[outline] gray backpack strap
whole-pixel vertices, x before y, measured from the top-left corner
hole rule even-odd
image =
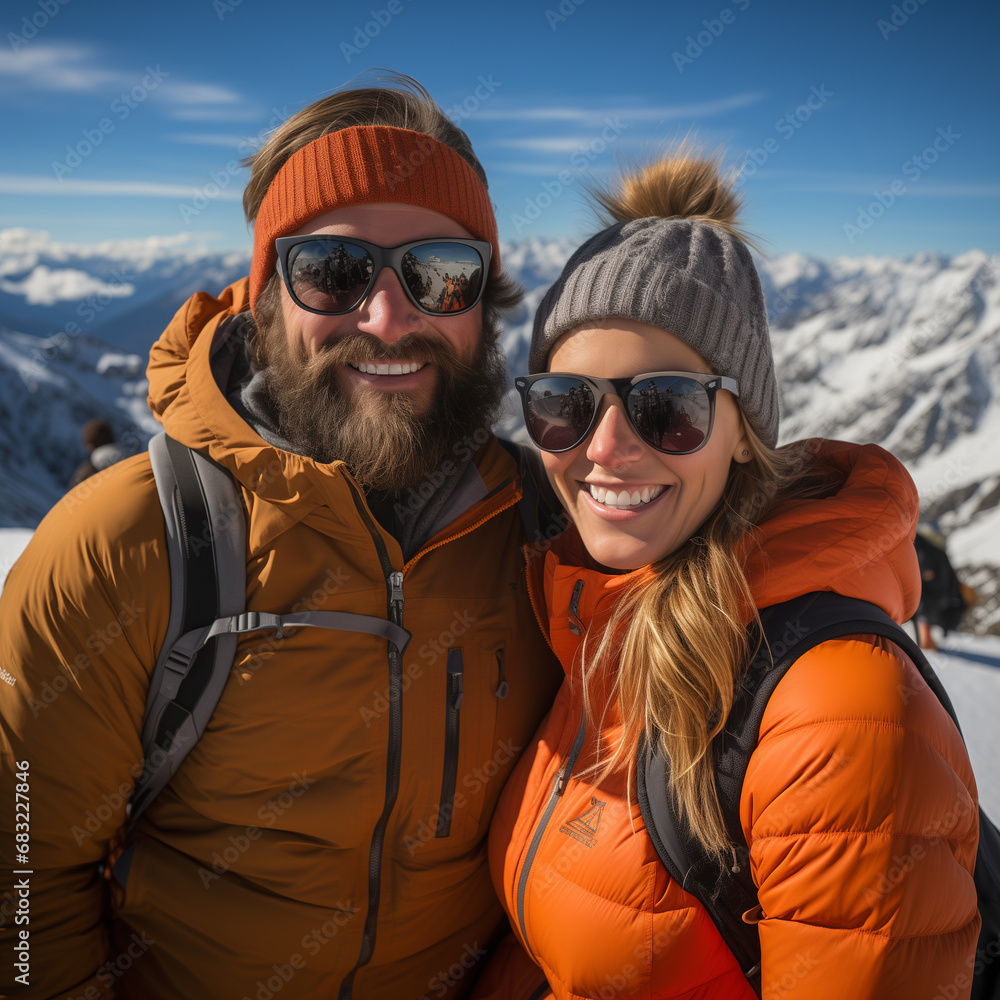
[[[171,612],[166,636],[150,684],[142,735],[144,768],[134,788],[128,808],[130,834],[143,811],[171,780],[185,758],[203,734],[222,695],[232,667],[239,635],[274,629],[279,639],[286,628],[313,627],[360,632],[387,639],[403,654],[412,634],[385,618],[330,611],[302,611],[282,615],[260,612],[245,612],[246,533],[242,499],[236,482],[220,465],[161,433],[150,441],[150,457],[165,519],[171,578]],[[131,856],[129,851],[115,867],[116,875],[124,885]]]
[[[148,450],[164,517],[171,584],[170,616],[166,636],[150,683],[142,735],[145,766],[134,788],[128,808],[130,831],[147,805],[164,788],[206,728],[227,681],[235,654],[238,632],[220,632],[205,640],[183,666],[183,685],[178,680],[177,645],[190,631],[209,626],[217,619],[237,615],[245,608],[246,527],[241,493],[233,477],[217,463],[160,433],[152,439]]]

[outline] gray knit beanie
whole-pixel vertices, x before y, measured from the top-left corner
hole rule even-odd
[[[653,217],[618,222],[591,238],[573,254],[556,283],[548,290],[536,313],[529,357],[529,373],[546,371],[548,354],[560,336],[580,324],[606,318],[623,318],[650,324],[671,332],[708,360],[712,374],[730,376],[738,382],[740,407],[756,433],[771,448],[777,443],[779,418],[777,388],[765,306],[759,278],[746,243],[720,226],[690,219]]]

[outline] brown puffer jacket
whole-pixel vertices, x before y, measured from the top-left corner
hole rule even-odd
[[[855,636],[823,642],[797,660],[777,686],[767,707],[742,788],[740,812],[761,910],[743,918],[759,922],[764,1000],[926,1000],[968,997],[980,924],[972,875],[978,839],[976,784],[960,733],[906,655],[892,643],[874,636]],[[598,727],[605,756],[621,737],[620,719],[606,674],[593,679],[590,713],[584,712],[580,673],[584,626],[596,632],[635,575],[609,576],[581,566],[576,533],[536,563],[535,590],[544,597],[550,639],[568,674],[555,703],[504,791],[490,837],[491,868],[518,940],[545,973],[554,998],[674,998],[686,1000],[751,1000],[755,995],[702,905],[667,874],[646,832],[631,780],[619,770],[598,783],[584,773],[596,760]],[[842,483],[832,497],[787,502],[760,526],[762,547],[746,564],[758,608],[820,589],[874,602],[898,622],[913,614],[921,585],[912,542],[917,510],[915,487],[900,463],[877,447],[812,441],[819,458]],[[476,1000],[527,1000],[542,976],[510,940],[477,985]]]
[[[474,456],[484,496],[404,565],[399,545],[371,517],[360,490],[338,462],[326,467],[268,445],[227,405],[209,364],[220,323],[247,308],[245,280],[215,299],[197,294],[182,308],[151,354],[150,402],[169,433],[184,444],[206,450],[240,482],[248,516],[247,609],[253,611],[329,610],[388,617],[388,574],[403,570],[403,625],[413,634],[402,663],[402,723],[391,725],[387,642],[367,635],[308,628],[242,637],[227,686],[205,735],[140,823],[126,890],[110,914],[98,867],[125,818],[125,803],[141,763],[140,732],[150,675],[167,626],[170,588],[162,516],[147,455],[137,456],[87,480],[50,511],[8,578],[0,607],[0,663],[11,679],[0,685],[2,771],[0,829],[3,871],[30,867],[30,986],[18,987],[6,947],[0,989],[11,996],[107,998],[379,998],[456,997],[465,994],[504,917],[489,881],[485,837],[500,789],[556,692],[561,673],[538,628],[526,590],[514,463],[493,438]],[[27,762],[30,797],[30,862],[14,864],[13,808],[17,762]],[[20,897],[8,895],[2,917],[9,933]],[[463,668],[461,700],[448,680],[449,666]]]

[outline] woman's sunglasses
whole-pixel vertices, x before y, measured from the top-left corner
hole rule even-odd
[[[683,372],[653,372],[626,378],[611,379],[556,372],[516,378],[515,384],[522,399],[525,422],[531,439],[542,450],[556,453],[568,451],[581,445],[596,425],[601,401],[606,394],[616,394],[622,401],[630,423],[642,440],[658,451],[674,455],[685,455],[698,451],[708,442],[714,422],[715,398],[719,389],[725,389],[738,397],[738,384],[734,379],[717,375]]]
[[[383,267],[392,267],[412,303],[422,312],[434,315],[463,313],[473,308],[483,295],[491,258],[491,244],[483,241],[453,238],[420,240],[388,248],[357,239],[325,235],[281,237],[275,240],[279,273],[292,300],[304,310],[321,315],[339,315],[353,311],[365,300]]]

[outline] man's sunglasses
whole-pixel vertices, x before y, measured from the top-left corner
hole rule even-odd
[[[458,238],[424,239],[388,248],[357,239],[326,235],[280,237],[275,240],[279,273],[292,300],[304,310],[321,315],[338,315],[354,311],[365,299],[384,266],[393,269],[412,303],[423,312],[433,315],[449,315],[467,312],[478,303],[483,293],[490,264],[492,247],[488,242]]]
[[[708,442],[714,422],[715,398],[719,389],[726,389],[735,396],[739,395],[737,382],[730,377],[686,372],[656,372],[612,379],[557,372],[515,378],[515,384],[522,399],[525,422],[531,439],[541,450],[557,453],[571,450],[582,444],[596,425],[601,401],[606,394],[616,394],[622,401],[630,423],[642,440],[658,451],[676,455],[685,455],[698,451]]]

